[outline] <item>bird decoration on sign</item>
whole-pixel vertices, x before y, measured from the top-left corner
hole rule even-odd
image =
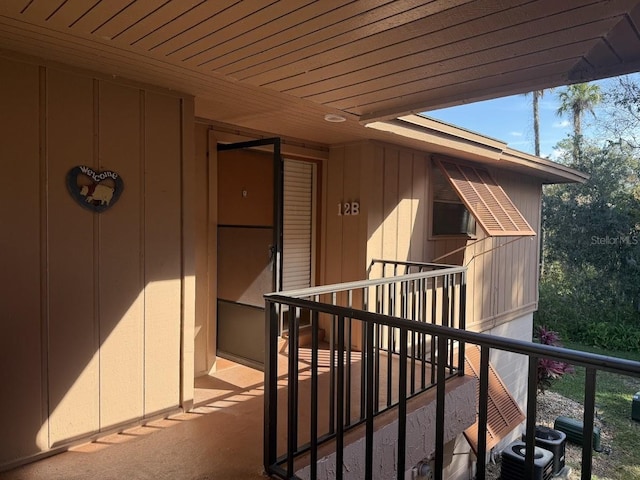
[[[119,198],[124,188],[124,184],[120,175],[115,172],[108,170],[97,172],[91,168],[86,166],[75,166],[68,173],[66,179],[68,189],[72,197],[83,207],[98,213],[105,211],[115,204]]]

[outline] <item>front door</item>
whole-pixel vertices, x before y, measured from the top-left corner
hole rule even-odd
[[[282,261],[282,165],[278,138],[235,144],[219,144],[217,160],[218,168],[217,287],[217,351],[220,356],[258,367],[264,365],[265,339],[265,315],[263,294],[280,290]],[[263,151],[266,146],[272,151]]]

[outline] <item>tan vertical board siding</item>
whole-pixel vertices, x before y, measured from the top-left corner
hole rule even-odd
[[[357,215],[345,215],[341,216],[343,225],[342,234],[342,268],[341,277],[343,281],[361,280],[365,278],[365,266],[361,256],[365,244],[361,242],[360,220],[362,216],[362,211]],[[361,155],[362,150],[361,145],[350,145],[345,148],[344,173],[343,202],[358,202],[362,205],[361,194],[361,166],[362,162]],[[361,323],[356,321],[351,321],[351,345],[359,348],[361,336]],[[351,299],[351,304],[359,308],[362,304],[362,296],[360,292],[356,292]],[[345,297],[342,301],[348,304],[349,300]]]
[[[194,350],[194,370],[196,375],[207,373],[210,367],[207,356],[209,275],[208,266],[208,231],[209,227],[208,216],[209,209],[208,202],[208,169],[207,152],[209,131],[207,125],[197,124],[195,131],[195,158],[196,162],[195,169],[196,179],[195,183],[196,199],[195,209],[196,223],[196,240],[195,244],[196,266],[196,290]]]
[[[536,236],[520,240],[518,247],[521,254],[519,265],[520,269],[520,277],[523,282],[520,304],[527,305],[537,301],[537,285],[539,257],[539,246],[541,231],[541,216],[540,212],[542,189],[541,183],[534,178],[514,175],[503,174],[499,180],[505,184],[505,190],[525,217],[537,234]]]
[[[411,245],[409,259],[413,261],[424,261],[425,257],[425,248],[427,236],[427,218],[429,191],[428,187],[427,164],[427,160],[424,155],[416,154],[413,162],[412,185],[411,208],[411,215],[413,219],[413,227],[411,235]]]
[[[342,243],[343,235],[343,216],[338,216],[337,205],[343,201],[343,196],[345,151],[344,146],[340,148],[332,149],[330,159],[327,163],[327,188],[326,203],[327,201],[325,236],[326,234],[325,253],[325,283],[328,284],[336,283],[341,281],[342,273],[343,247]]]
[[[363,163],[363,171],[368,172],[369,184],[368,188],[363,190],[366,200],[367,224],[367,268],[373,259],[382,259],[382,244],[383,238],[381,226],[383,219],[383,199],[382,192],[384,188],[384,164],[383,151],[379,146],[369,144],[366,148],[365,160]],[[380,267],[376,266],[370,273],[370,278],[375,278],[380,277],[382,273]]]
[[[384,183],[382,195],[383,195],[383,231],[382,254],[382,259],[388,259],[392,260],[397,259],[398,217],[398,172],[399,152],[395,149],[386,148],[384,154]]]
[[[494,307],[496,286],[493,282],[494,276],[494,269],[493,258],[495,251],[493,249],[495,245],[495,238],[487,236],[480,246],[480,255],[477,259],[480,270],[480,274],[478,280],[483,283],[482,296],[482,303],[479,315],[475,320],[479,322],[484,319],[490,319],[495,315],[495,311]]]
[[[142,256],[141,236],[140,231],[143,203],[141,187],[141,94],[139,90],[101,81],[99,88],[99,102],[98,109],[100,170],[112,170],[120,175],[125,185],[122,196],[114,207],[95,217],[99,220],[99,265],[100,371],[100,425],[101,429],[143,417],[144,309],[144,283],[140,264]]]
[[[69,194],[65,185],[65,176],[72,167],[79,165],[94,166],[94,83],[92,79],[48,69],[47,76],[47,151],[49,182],[49,228],[48,232],[49,284],[49,385],[50,447],[72,438],[97,431],[99,427],[99,345],[97,309],[95,289],[98,274],[94,260],[94,243],[97,226],[94,214],[78,205]]]
[[[325,191],[326,207],[324,211],[323,245],[324,249],[322,257],[324,268],[324,284],[340,283],[342,279],[342,264],[344,256],[343,247],[343,216],[338,216],[338,204],[344,201],[344,191],[345,147],[331,148],[330,158],[326,164],[326,174]],[[329,317],[321,316],[319,325],[329,333],[330,325]]]
[[[363,279],[364,265],[359,263],[359,252],[363,246],[359,244],[359,225],[360,215],[351,215],[353,214],[340,217],[342,221],[342,263],[341,282]],[[360,196],[360,187],[361,161],[360,156],[361,146],[351,145],[344,148],[344,153],[343,174],[344,182],[342,196],[342,202],[348,202],[361,201]]]
[[[413,156],[411,152],[403,149],[399,154],[398,173],[398,200],[397,211],[398,219],[397,242],[397,260],[409,260],[410,247],[412,240],[414,222],[412,216],[412,199],[413,195],[412,188],[413,162]]]
[[[47,446],[48,436],[46,413],[46,397],[43,393],[42,355],[47,355],[41,351],[41,258],[39,254],[41,237],[41,196],[45,194],[40,190],[39,133],[39,80],[38,67],[7,61],[0,59],[0,154],[0,163],[3,174],[2,188],[0,188],[0,249],[3,259],[0,270],[0,283],[2,290],[0,301],[0,379],[3,393],[0,398],[0,464],[32,454]]]
[[[487,238],[482,230],[478,230],[478,239],[465,254],[465,263],[469,265],[468,276],[468,297],[471,303],[468,312],[468,324],[478,326],[475,328],[487,328],[493,325],[482,323],[525,307],[534,308],[537,297],[538,237],[523,237]],[[540,216],[541,184],[536,179],[498,170],[495,174],[498,181],[534,230],[540,232]]]
[[[145,416],[177,406],[179,402],[181,304],[181,219],[180,205],[181,167],[180,163],[181,153],[180,125],[181,116],[179,99],[159,94],[146,92],[144,101],[145,181],[144,239],[145,243],[145,375]]]

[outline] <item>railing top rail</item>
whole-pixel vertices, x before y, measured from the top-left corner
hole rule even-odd
[[[455,268],[460,267],[455,265],[435,263],[423,262],[406,261],[394,260],[376,259],[372,259],[370,265],[372,265],[377,263],[393,265],[409,266],[424,267],[432,267],[440,269],[449,268]]]
[[[381,314],[287,296],[285,292],[265,295],[266,303],[280,303],[301,308],[311,309],[319,312],[400,328],[431,335],[442,335],[459,341],[530,356],[550,358],[586,367],[594,367],[600,370],[640,377],[640,362],[558,347],[463,330],[444,326],[408,320]]]
[[[373,286],[404,281],[408,281],[454,274],[463,273],[467,272],[467,267],[456,266],[424,272],[419,272],[395,276],[376,279],[364,280],[333,284],[288,291],[269,293],[264,295],[264,299],[280,296],[299,298],[344,291],[360,289]]]

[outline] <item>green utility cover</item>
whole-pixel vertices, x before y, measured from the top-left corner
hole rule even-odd
[[[554,429],[565,433],[568,441],[579,445],[583,445],[583,422],[579,420],[563,416],[556,417],[554,424]],[[593,435],[593,449],[596,451],[602,451],[601,442],[601,431],[599,427],[594,426]]]
[[[632,402],[632,419],[638,421],[640,421],[640,392],[637,392],[634,396]]]

